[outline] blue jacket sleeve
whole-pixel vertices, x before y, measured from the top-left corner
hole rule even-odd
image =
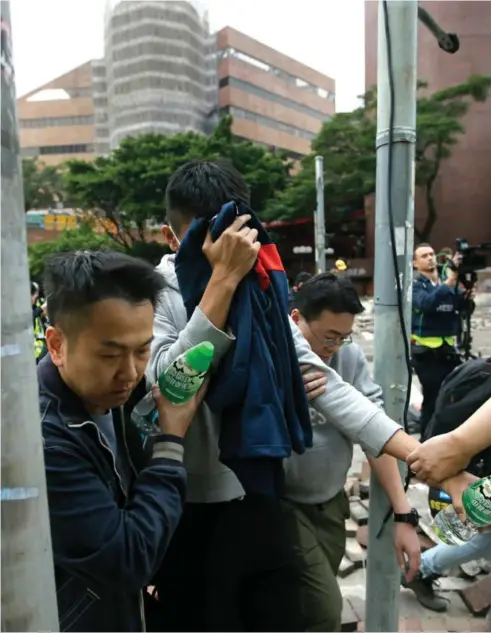
[[[131,495],[125,508],[119,508],[108,486],[94,470],[93,466],[73,447],[61,445],[45,448],[45,460],[52,540],[55,563],[68,568],[77,574],[102,585],[117,586],[128,592],[140,590],[149,583],[161,563],[167,547],[181,516],[185,493],[185,470],[178,458],[183,446],[169,442],[170,453],[175,453],[178,459],[155,458],[156,450],[165,451],[164,443],[158,444],[149,466],[141,471],[131,490]]]
[[[435,312],[440,304],[444,301],[447,300],[450,295],[454,295],[454,290],[445,284],[430,287],[419,280],[413,280],[413,291],[412,295],[413,309],[423,312]]]

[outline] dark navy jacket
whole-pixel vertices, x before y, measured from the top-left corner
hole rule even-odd
[[[63,381],[48,355],[38,366],[45,464],[60,627],[60,631],[142,631],[144,627],[142,589],[149,583],[160,564],[181,515],[185,489],[185,470],[179,461],[146,455],[138,432],[122,410],[113,410],[113,418],[118,444],[127,450],[134,477],[129,496],[125,493],[115,466],[113,454],[79,399]],[[159,436],[158,441],[180,442],[172,436]]]
[[[236,473],[246,492],[274,495],[281,494],[282,476],[282,459],[290,456],[292,449],[299,454],[312,444],[312,433],[304,386],[294,346],[288,315],[288,291],[287,278],[276,248],[258,219],[247,207],[228,203],[222,209],[211,224],[212,239],[216,240],[232,223],[239,214],[251,213],[252,217],[249,225],[258,230],[261,248],[255,268],[240,284],[233,298],[227,324],[236,339],[236,343],[223,360],[208,392],[207,402],[212,410],[222,413],[223,421],[220,434],[220,460]],[[176,275],[189,318],[199,303],[211,275],[211,268],[201,249],[211,222],[201,217],[193,221],[182,242],[175,260]]]
[[[429,278],[420,273],[413,281],[412,302],[412,333],[420,337],[451,337],[456,336],[459,330],[460,316],[459,312],[464,306],[465,302],[464,295],[458,290],[451,288],[444,283],[433,285]]]

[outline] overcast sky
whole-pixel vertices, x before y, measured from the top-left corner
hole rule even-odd
[[[363,0],[218,0],[209,0],[203,3],[208,7],[211,28],[215,30],[227,25],[242,31],[262,42],[336,79],[336,105],[338,111],[352,110],[357,104],[357,96],[364,92],[364,19]],[[103,56],[103,21],[105,0],[10,0],[13,35],[13,49],[18,97],[91,59]]]

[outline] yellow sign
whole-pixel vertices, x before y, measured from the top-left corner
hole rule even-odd
[[[68,229],[73,229],[77,227],[77,218],[71,215],[51,214],[47,214],[44,218],[44,226],[46,230],[60,231]]]

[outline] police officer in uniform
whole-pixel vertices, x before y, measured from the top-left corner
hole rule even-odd
[[[415,248],[413,263],[415,271],[412,293],[412,329],[411,342],[413,366],[421,384],[423,395],[420,423],[422,439],[429,421],[433,414],[438,393],[443,381],[454,368],[462,362],[455,346],[460,324],[460,311],[464,308],[469,297],[459,289],[458,270],[449,269],[445,280],[439,278],[435,252],[429,244],[422,243]],[[452,258],[457,269],[462,257],[458,253]],[[469,298],[473,298],[473,290]]]

